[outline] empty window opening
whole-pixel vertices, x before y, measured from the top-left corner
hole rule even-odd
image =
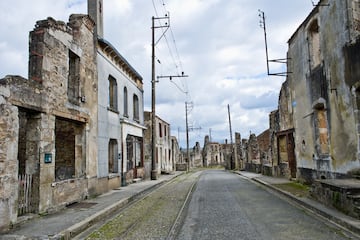
[[[162,133],[162,125],[163,124],[159,123],[159,137],[161,138],[163,136]]]
[[[314,20],[311,24],[309,28],[309,41],[310,55],[311,67],[314,68],[319,65],[320,65],[321,61],[320,56],[320,41],[319,28],[318,21],[316,20]]]
[[[108,161],[109,173],[118,173],[118,144],[116,139],[110,139],[108,149]]]
[[[115,78],[111,76],[110,75],[108,79],[109,81],[109,108],[114,111],[116,111],[118,110],[117,101],[117,83]]]
[[[80,57],[79,57],[71,51],[69,51],[69,63],[68,61],[69,67],[68,84],[67,93],[69,102],[79,105],[80,95],[79,93],[80,89]]]
[[[84,140],[84,124],[78,123],[68,120],[57,118],[55,124],[55,149],[56,147],[55,156],[55,175],[56,181],[60,181],[77,177],[84,176],[85,170],[85,157],[82,155],[85,153]]]

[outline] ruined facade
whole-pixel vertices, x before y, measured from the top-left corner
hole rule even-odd
[[[200,146],[199,142],[196,142],[195,146],[193,147],[191,152],[190,153],[190,163],[191,163],[190,167],[195,167],[195,168],[204,166],[203,165],[202,152],[202,150]]]
[[[155,120],[156,131],[155,129],[156,137],[156,144],[155,142],[156,149],[155,160],[156,166],[155,168],[158,174],[165,173],[169,173],[175,170],[176,162],[177,164],[178,159],[173,159],[176,158],[180,155],[175,154],[179,152],[177,141],[174,141],[174,137],[171,137],[171,133],[170,124],[160,118],[156,115]],[[152,113],[146,111],[144,112],[145,126],[146,126],[144,143],[145,147],[144,155],[145,159],[144,163],[145,169],[145,174],[148,179],[152,175],[150,175],[152,167],[151,163],[152,155],[152,123],[151,121],[152,117]],[[176,149],[174,153],[174,149]]]
[[[97,101],[96,62],[94,56],[94,45],[93,38],[94,22],[86,15],[71,15],[68,24],[50,18],[37,22],[34,30],[30,32],[29,59],[29,79],[16,76],[8,76],[0,80],[1,90],[1,109],[4,113],[0,115],[1,133],[13,133],[11,138],[5,134],[0,141],[6,141],[6,144],[1,144],[1,151],[0,162],[4,163],[4,172],[0,173],[2,188],[12,190],[0,195],[0,226],[5,228],[16,221],[18,215],[29,212],[39,213],[54,211],[70,203],[81,200],[94,193],[94,182],[90,180],[97,177],[97,167],[96,163],[97,155],[97,122],[95,121],[97,114]]]
[[[102,12],[102,0],[88,0],[89,15],[77,14],[71,15],[67,24],[50,18],[37,22],[33,31],[30,32],[29,51],[29,74],[28,79],[17,76],[7,76],[0,80],[0,166],[0,230],[8,228],[22,214],[52,212],[83,199],[103,193],[137,177],[144,177],[143,160],[143,134],[144,130],[142,78],[108,41],[103,39]]]
[[[245,162],[243,156],[243,151],[241,135],[239,132],[235,132],[235,142],[236,150],[235,155],[236,153],[236,158],[238,169],[239,170],[241,170],[245,168]]]
[[[358,116],[359,82],[360,76],[359,67],[360,61],[359,54],[360,44],[359,35],[360,5],[358,0],[337,1],[333,0],[323,0],[314,9],[289,40],[288,58],[292,60],[288,61],[288,71],[292,73],[286,78],[287,92],[286,103],[279,103],[280,121],[280,130],[287,129],[281,136],[287,139],[287,145],[293,144],[295,159],[292,167],[289,162],[290,175],[295,176],[307,182],[321,178],[333,178],[348,177],[359,171],[360,167],[359,150],[359,120]],[[279,155],[285,155],[285,144],[280,143],[283,139],[279,139]],[[287,156],[291,155],[291,149],[287,148]]]
[[[256,135],[252,133],[253,134],[250,134],[249,138],[246,142],[245,146],[246,150],[245,149],[246,156],[245,169],[249,171],[256,172],[258,173],[261,172],[262,166],[261,162],[259,145],[258,140]]]
[[[271,148],[270,139],[270,129],[266,130],[257,136],[258,145],[259,147],[260,158],[260,162],[262,166],[267,168],[271,166],[272,166],[271,157],[270,158],[271,152],[270,146]]]
[[[216,142],[210,142],[209,140],[209,136],[205,136],[204,141],[204,145],[202,153],[203,155],[203,166],[206,167],[223,165],[224,167],[225,162],[224,155],[223,153],[221,144]]]
[[[171,149],[173,165],[174,167],[175,165],[174,170],[177,170],[177,164],[185,162],[177,139],[175,136],[171,136],[171,145],[172,151]]]

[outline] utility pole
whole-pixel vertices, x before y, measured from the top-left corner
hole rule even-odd
[[[228,106],[228,114],[229,122],[230,136],[231,152],[230,166],[229,166],[231,170],[232,168],[232,161],[234,161],[234,165],[233,165],[235,169],[238,169],[237,163],[237,159],[236,146],[234,147],[232,135],[232,127],[231,123],[230,108],[229,103]]]
[[[188,77],[188,75],[184,75],[184,73],[183,71],[181,75],[167,75],[157,76],[157,79],[165,78],[169,78],[170,82],[172,79],[173,78],[177,78]],[[189,158],[189,152],[188,148],[189,150],[188,143],[188,133],[187,135],[187,155]],[[187,125],[187,114],[186,117],[186,128],[188,128]]]
[[[287,64],[287,62],[289,59],[290,58],[285,58],[275,59],[269,60],[268,48],[267,37],[266,27],[265,14],[263,11],[259,10],[258,9],[260,20],[260,27],[263,28],[264,34],[265,45],[266,57],[267,71],[267,75],[272,76],[281,76],[286,77],[290,72],[287,71],[285,72],[270,73],[270,68],[269,64],[270,62],[274,63]]]
[[[187,150],[187,166],[189,171],[190,169],[190,165],[191,167],[190,160],[189,143],[189,131],[200,129],[201,129],[201,127],[197,128],[191,127],[189,127],[188,122],[188,114],[189,110],[188,107],[192,108],[193,104],[192,102],[185,102],[185,106],[186,120],[186,134]]]
[[[163,37],[166,31],[163,31],[163,33],[156,43],[155,40],[155,29],[158,28],[164,28],[168,29],[170,25],[168,22],[169,22],[169,16],[165,14],[165,17],[159,17],[155,18],[153,15],[152,20],[152,81],[151,79],[152,87],[152,102],[151,106],[152,112],[151,116],[152,126],[152,161],[151,176],[151,180],[156,180],[158,176],[157,176],[156,153],[156,117],[155,106],[156,102],[155,93],[155,87],[156,83],[155,76],[155,46],[159,40]],[[155,20],[161,20],[163,19],[167,20],[164,25],[160,24],[157,26],[155,26]]]
[[[185,106],[186,120],[186,135],[187,151],[187,169],[189,172],[190,168],[190,158],[189,145],[189,141],[188,124],[188,104],[189,103],[185,102]]]

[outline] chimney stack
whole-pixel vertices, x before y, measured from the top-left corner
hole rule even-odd
[[[95,28],[96,34],[98,38],[103,38],[103,0],[88,0],[88,14],[95,23],[96,24]]]

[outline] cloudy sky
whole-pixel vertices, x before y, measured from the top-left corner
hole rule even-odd
[[[195,130],[189,133],[191,148],[197,140],[203,146],[204,136],[210,134],[213,141],[223,142],[230,137],[227,105],[231,111],[232,132],[241,132],[242,138],[248,138],[250,132],[259,134],[269,127],[268,114],[276,109],[279,91],[284,77],[267,77],[263,30],[259,25],[259,9],[265,12],[270,59],[286,57],[287,41],[313,8],[312,0],[130,0],[104,0],[104,38],[112,44],[144,78],[144,92],[145,110],[151,111],[151,16],[162,17],[168,12],[170,17],[170,29],[162,37],[162,29],[156,29],[156,40],[159,40],[156,46],[156,76],[178,75],[183,72],[190,77],[167,79],[162,77],[156,87],[157,99],[156,114],[171,124],[172,135],[178,137],[182,146],[186,147],[185,122],[185,101],[188,105],[188,125]],[[14,0],[10,1],[0,1],[0,9],[2,9],[2,23],[0,27],[0,79],[6,75],[19,75],[27,77],[28,51],[28,34],[34,27],[36,21],[51,16],[57,20],[67,21],[70,13],[87,13],[87,0]],[[270,65],[272,72],[284,71],[281,65]],[[155,21],[156,26],[164,24],[164,22]]]

